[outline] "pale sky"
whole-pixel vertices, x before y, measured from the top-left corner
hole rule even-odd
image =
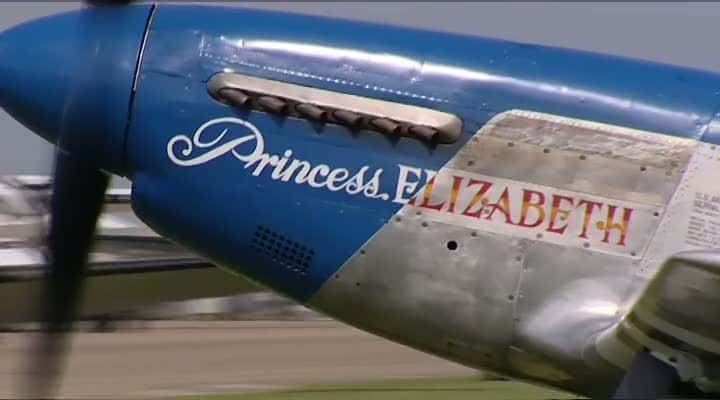
[[[227,5],[280,10],[339,17],[507,39],[518,41],[583,49],[720,71],[720,52],[717,47],[720,36],[720,3],[540,3],[473,3],[349,2],[232,2]],[[0,149],[0,174],[33,174],[48,173],[51,166],[52,150],[50,146],[32,134],[0,110],[0,131],[4,142]],[[0,30],[29,19],[80,7],[80,2],[31,2],[0,2]]]

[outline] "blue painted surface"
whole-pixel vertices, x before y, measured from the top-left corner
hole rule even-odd
[[[469,37],[271,12],[194,6],[160,6],[153,22],[143,61],[128,143],[129,169],[132,173],[135,211],[155,229],[230,269],[235,270],[302,301],[308,298],[402,206],[394,201],[401,164],[435,170],[447,162],[480,126],[497,113],[516,108],[545,112],[693,138],[718,139],[708,126],[719,106],[720,77],[711,73],[581,52]],[[310,86],[429,107],[459,115],[464,122],[463,138],[455,144],[430,147],[412,139],[393,140],[373,132],[351,132],[343,128],[229,108],[211,99],[206,92],[206,80],[223,69]],[[281,155],[290,148],[294,157],[334,168],[347,168],[351,173],[365,166],[380,173],[380,193],[388,193],[388,201],[271,179],[269,171],[256,176],[230,153],[200,166],[184,167],[173,164],[167,155],[167,143],[178,134],[190,135],[203,123],[219,117],[238,117],[251,123],[263,133],[266,153]],[[259,224],[316,251],[309,274],[302,275],[252,248],[253,236]],[[236,125],[220,125],[205,133],[212,139],[228,128],[222,143],[248,134],[248,130]]]
[[[434,170],[444,165],[489,118],[508,109],[533,110],[720,143],[720,125],[716,116],[720,109],[720,77],[713,73],[581,52],[464,36],[272,12],[187,5],[159,5],[151,25],[134,98],[132,91],[138,55],[151,6],[98,8],[71,13],[30,23],[0,34],[0,73],[3,77],[0,103],[22,122],[52,142],[61,134],[64,148],[99,162],[106,170],[129,175],[133,182],[134,207],[139,215],[155,229],[228,268],[247,275],[297,299],[306,300],[403,205],[395,200],[401,165]],[[213,74],[225,70],[421,106],[457,114],[464,120],[463,136],[457,143],[432,147],[410,138],[392,139],[373,132],[351,132],[341,127],[232,109],[209,98],[205,84]],[[167,143],[179,134],[191,135],[201,124],[223,116],[245,119],[262,132],[266,153],[281,155],[292,149],[293,157],[331,169],[344,168],[352,175],[366,166],[365,180],[377,173],[378,185],[374,197],[273,179],[269,170],[255,175],[230,153],[202,165],[185,167],[171,163]],[[252,248],[255,231],[260,225],[316,251],[307,275],[291,269]],[[249,134],[247,128],[220,124],[205,132],[212,138],[229,129],[221,144]],[[182,146],[170,150],[182,154]]]
[[[415,140],[405,139],[395,143],[380,135],[367,132],[354,134],[339,126],[329,126],[318,130],[306,121],[276,118],[260,112],[236,113],[202,94],[189,101],[185,84],[169,77],[148,75],[141,85],[134,112],[137,124],[133,126],[129,143],[130,158],[138,163],[133,166],[133,205],[139,215],[158,231],[198,251],[219,264],[249,276],[298,299],[305,300],[351,255],[373,234],[400,205],[391,201],[395,196],[400,164],[420,165],[427,161],[439,165],[451,155],[452,148],[431,151]],[[281,155],[290,148],[294,157],[334,168],[344,167],[353,175],[365,165],[370,166],[367,179],[381,169],[378,195],[387,194],[387,200],[366,197],[362,194],[351,195],[343,191],[332,192],[326,189],[271,179],[270,168],[256,177],[229,153],[202,166],[180,167],[170,163],[165,149],[170,138],[180,133],[190,134],[205,121],[229,115],[240,117],[254,124],[264,135],[266,152]],[[264,226],[315,251],[309,275],[302,275],[251,249],[253,235],[259,226]],[[166,101],[185,111],[173,119],[152,118],[165,110]],[[224,127],[230,128],[229,137],[243,136],[247,132],[231,125],[220,125],[210,136],[215,137]],[[144,96],[145,90],[159,95]]]
[[[720,81],[717,74],[578,51],[356,22],[263,11],[179,6],[162,6],[154,25],[153,45],[166,47],[174,62],[162,58],[146,60],[146,68],[162,70],[171,67],[187,75],[203,79],[223,67],[315,86],[332,88],[445,109],[461,114],[466,120],[482,122],[475,114],[484,109],[496,112],[511,108],[538,110],[676,135],[696,137],[720,105]],[[387,92],[324,81],[320,78],[339,79],[446,100],[445,104]],[[317,78],[297,76],[303,72]],[[357,53],[364,59],[352,58]]]
[[[32,21],[4,31],[0,35],[0,103],[8,113],[53,144],[61,136],[61,146],[67,150],[91,159],[112,172],[122,173],[124,145],[131,95],[139,52],[151,6],[132,7],[102,7],[61,14]]]

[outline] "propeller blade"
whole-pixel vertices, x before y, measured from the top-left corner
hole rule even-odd
[[[140,52],[154,6],[132,7],[110,6],[118,1],[94,1],[90,3],[108,7],[89,7],[69,13],[28,22],[2,32],[0,36],[0,52],[3,56],[0,65],[0,105],[46,140],[58,145],[55,164],[54,191],[51,201],[50,223],[46,247],[48,270],[39,306],[38,320],[44,322],[42,334],[34,335],[19,391],[33,398],[48,398],[54,394],[63,364],[66,346],[80,302],[87,258],[94,236],[95,227],[109,179],[105,171],[123,174],[124,138]],[[23,59],[25,63],[11,63],[12,59]]]
[[[51,215],[48,239],[48,256],[51,267],[49,273],[49,289],[47,322],[49,332],[64,332],[70,328],[87,258],[93,239],[96,222],[102,208],[104,197],[109,181],[109,175],[61,151],[57,151],[53,196],[51,202]]]
[[[55,391],[58,377],[62,369],[68,333],[72,328],[81,295],[88,255],[92,245],[96,223],[102,208],[104,196],[109,183],[109,176],[86,162],[59,150],[57,152],[50,212],[50,226],[47,241],[47,256],[49,267],[42,306],[44,330],[36,343],[31,368],[31,381],[27,388],[32,391],[30,398],[50,398]]]

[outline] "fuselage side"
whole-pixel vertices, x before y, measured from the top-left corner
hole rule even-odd
[[[586,393],[617,378],[618,366],[587,350],[593,336],[615,323],[659,260],[643,261],[695,150],[719,143],[720,76],[712,73],[569,50],[297,15],[211,7],[159,5],[154,13],[142,56],[127,139],[126,169],[133,181],[133,208],[151,227],[234,272],[240,273],[342,320],[406,344],[470,365]],[[398,137],[223,104],[208,95],[207,82],[222,71],[431,109],[457,116],[463,123],[461,139],[449,144],[430,144],[412,137]]]

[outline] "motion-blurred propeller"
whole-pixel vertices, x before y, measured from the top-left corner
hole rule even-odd
[[[104,195],[109,183],[109,175],[99,169],[88,154],[76,154],[63,145],[65,138],[71,134],[72,127],[61,124],[58,130],[49,226],[46,247],[47,271],[40,311],[44,330],[34,339],[29,379],[23,386],[30,398],[49,398],[54,396],[62,372],[66,350],[69,340],[68,334],[72,331],[82,293],[86,267],[93,240],[96,224],[102,208]],[[95,39],[91,35],[95,24],[101,23],[101,18],[94,18],[92,6],[116,6],[130,3],[130,1],[107,0],[103,1],[86,1],[91,8],[85,11],[79,22],[79,31],[86,42],[82,48],[93,48]],[[99,66],[95,55],[91,55],[79,76],[91,76],[98,73]],[[82,101],[78,98],[80,91],[70,91],[65,101],[67,105],[65,113],[72,113],[74,104]],[[72,82],[82,86],[82,82]]]

